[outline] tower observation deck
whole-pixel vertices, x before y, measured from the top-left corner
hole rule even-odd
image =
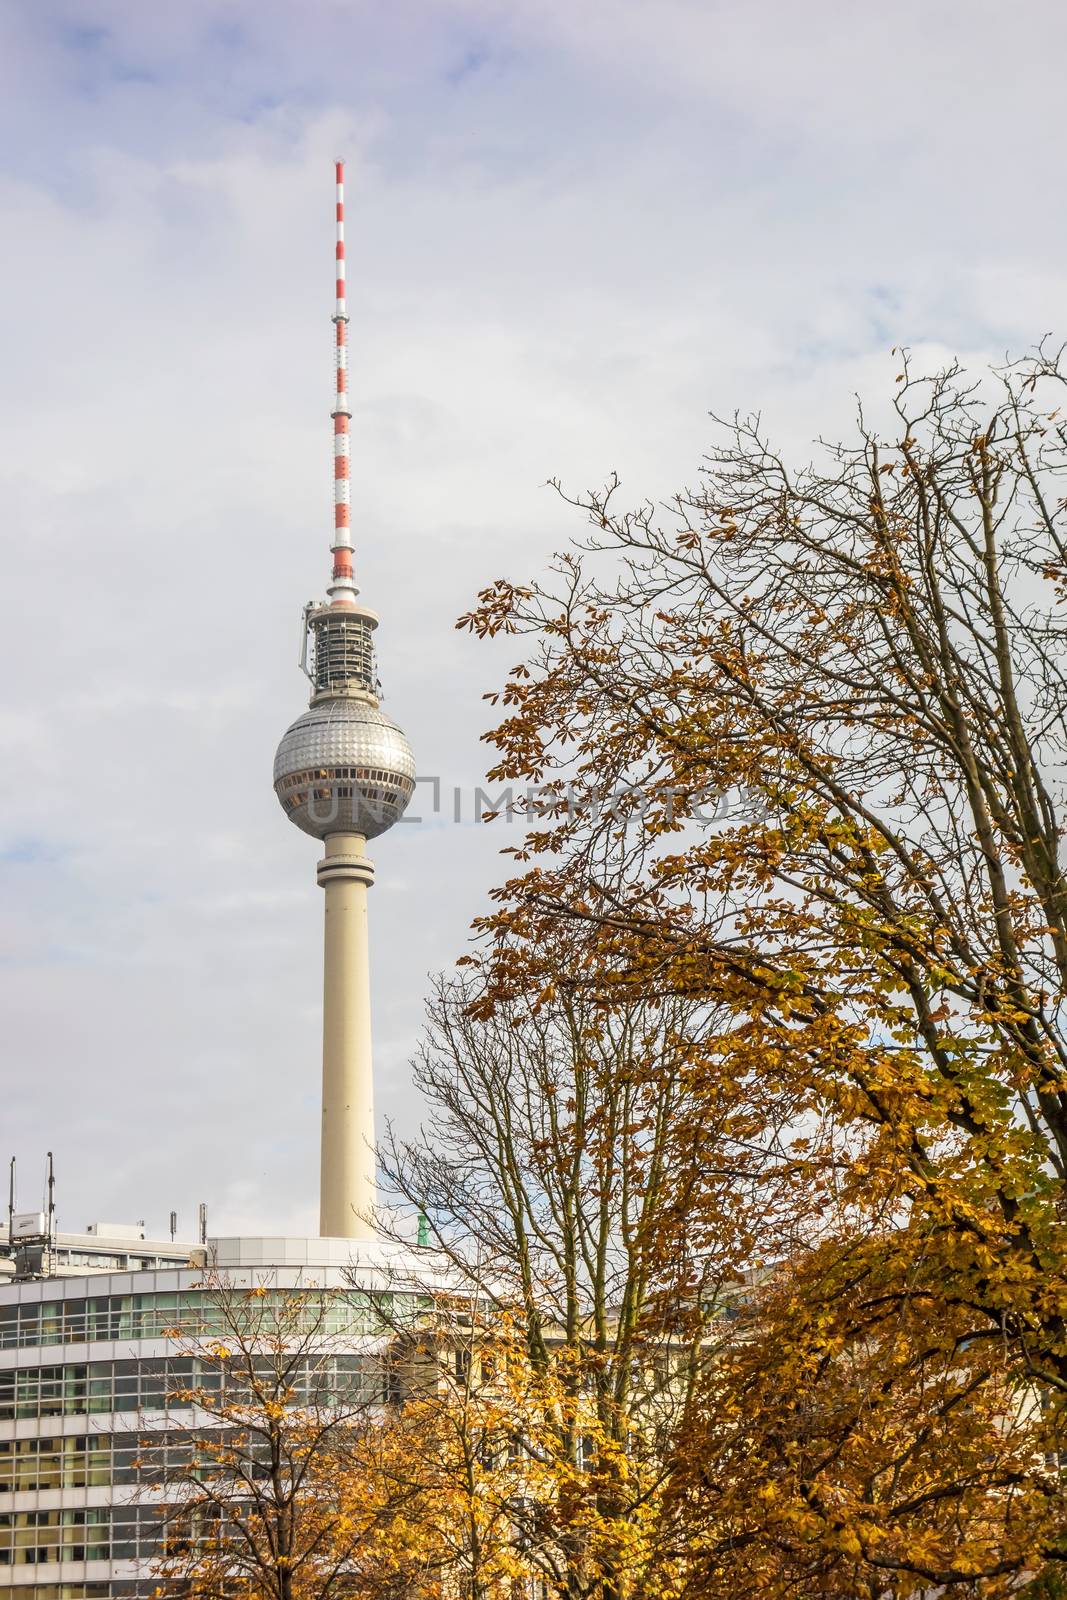
[[[283,734],[274,762],[274,789],[287,816],[300,829],[325,844],[316,877],[325,894],[322,1135],[320,1181],[320,1231],[324,1237],[365,1238],[372,1236],[375,1182],[367,895],[375,873],[366,851],[367,841],[384,833],[400,819],[415,789],[415,760],[402,730],[382,711],[373,640],[379,617],[360,601],[355,581],[350,509],[350,408],[348,384],[343,162],[336,163],[336,218],[335,387],[332,410],[334,446],[334,518],[331,579],[325,602],[304,608],[302,663],[311,685],[310,706]]]

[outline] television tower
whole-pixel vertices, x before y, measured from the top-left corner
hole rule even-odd
[[[321,1133],[320,1232],[325,1237],[366,1238],[374,1232],[369,1221],[375,1202],[374,1133],[367,896],[375,876],[365,845],[400,819],[415,789],[415,761],[403,732],[382,710],[372,641],[379,617],[359,601],[354,577],[349,495],[349,432],[351,415],[347,375],[343,162],[336,163],[336,386],[332,412],[334,441],[334,513],[332,576],[325,603],[309,603],[304,612],[301,665],[311,683],[310,707],[283,735],[274,761],[274,788],[286,814],[297,827],[325,844],[316,879],[325,892],[322,1129]]]

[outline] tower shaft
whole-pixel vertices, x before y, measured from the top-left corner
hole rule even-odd
[[[318,865],[318,882],[325,892],[323,1059],[320,1206],[320,1232],[325,1237],[366,1238],[374,1236],[370,1220],[375,1202],[373,1083],[371,1030],[367,896],[375,872],[365,853],[366,839],[358,833],[335,833],[325,838],[325,855]]]

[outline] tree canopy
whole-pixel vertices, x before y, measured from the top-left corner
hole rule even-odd
[[[494,583],[461,627],[528,636],[531,648],[502,689],[493,778],[537,786],[528,837],[484,927],[487,995],[542,1002],[565,983],[613,1008],[622,996],[705,1005],[710,1025],[692,1050],[690,1226],[722,1226],[716,1191],[698,1181],[727,1101],[743,1119],[754,1173],[777,1199],[761,1208],[757,1255],[769,1269],[743,1352],[715,1382],[737,1381],[741,1453],[724,1458],[720,1426],[680,1464],[679,1489],[700,1525],[706,1593],[726,1592],[737,1548],[769,1594],[806,1581],[831,1592],[912,1593],[935,1584],[973,1593],[1005,1593],[1066,1555],[1057,1452],[1066,1379],[1064,1237],[1067,891],[1063,870],[1065,434],[1059,359],[1044,351],[989,374],[901,372],[881,428],[859,413],[854,437],[794,469],[753,419],[721,423],[699,485],[666,507],[619,508],[619,484],[574,500],[590,526],[543,584]],[[550,932],[566,925],[580,948],[565,974],[554,969]]]

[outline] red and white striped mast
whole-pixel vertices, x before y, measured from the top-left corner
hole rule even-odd
[[[335,308],[333,319],[335,330],[335,390],[333,416],[334,432],[334,520],[332,580],[328,590],[331,606],[354,605],[358,591],[354,582],[350,508],[349,446],[351,411],[348,393],[347,332],[344,219],[344,161],[335,162],[336,189]]]

